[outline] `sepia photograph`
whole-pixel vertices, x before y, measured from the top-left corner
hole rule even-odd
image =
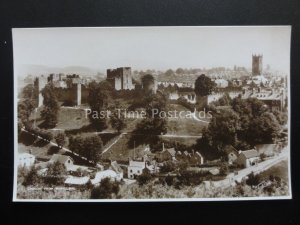
[[[155,27],[75,27],[53,28],[13,28],[14,92],[14,177],[13,201],[95,202],[174,201],[216,201],[292,199],[290,155],[290,64],[291,26],[185,26]]]

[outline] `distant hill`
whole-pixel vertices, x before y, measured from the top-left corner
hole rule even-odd
[[[79,66],[70,66],[61,68],[57,67],[53,67],[41,65],[22,65],[17,68],[16,74],[17,76],[25,77],[28,75],[32,75],[34,76],[38,75],[55,73],[74,74],[78,74],[84,76],[97,75],[99,71],[87,67]]]

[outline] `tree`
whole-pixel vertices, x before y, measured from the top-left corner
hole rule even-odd
[[[141,78],[141,82],[143,87],[143,91],[147,94],[151,94],[153,93],[153,89],[155,84],[155,80],[153,76],[151,74],[147,74],[145,75]]]
[[[168,69],[165,73],[165,75],[170,76],[174,75],[174,71],[172,69]]]
[[[25,177],[24,182],[23,180],[23,184],[24,186],[37,185],[40,181],[40,179],[37,172],[37,169],[33,166]]]
[[[47,128],[51,128],[55,127],[58,121],[58,114],[60,107],[57,98],[54,85],[51,83],[50,83],[46,85],[42,91],[41,90],[44,99],[43,101],[44,107],[41,112],[41,117],[44,121],[44,123],[43,125]]]
[[[244,150],[255,147],[253,145],[260,144],[273,143],[278,136],[280,131],[280,125],[273,113],[268,110],[261,101],[254,98],[245,99],[245,100],[238,97],[231,101],[231,105],[232,109],[225,109],[219,110],[219,113],[215,113],[208,126],[209,127],[203,129],[201,138],[197,140],[196,148],[200,149],[201,153],[207,158],[217,158],[223,155],[222,151],[226,145],[232,145],[237,149]]]
[[[201,150],[204,156],[208,158],[213,158],[218,157],[224,154],[222,151],[226,145],[231,145],[235,146],[237,139],[237,133],[240,129],[239,116],[237,113],[230,109],[222,109],[219,114],[215,114],[208,126],[202,130],[202,138],[197,141],[196,148]]]
[[[67,173],[66,169],[64,165],[57,161],[57,162],[52,163],[50,164],[46,173],[45,179],[44,180],[46,184],[53,185],[60,185],[64,183],[65,178],[67,174]]]
[[[147,74],[145,75],[141,78],[141,81],[144,88],[154,83],[155,79],[154,78],[151,74]]]
[[[278,110],[274,110],[273,113],[280,125],[285,125],[287,123],[288,119],[288,117],[287,112],[282,112]]]
[[[66,139],[65,141],[66,137],[65,133],[59,133],[55,136],[55,140],[59,148],[62,148],[64,146]]]
[[[105,81],[98,83],[94,81],[89,84],[88,90],[89,88],[89,93],[88,102],[90,106],[91,112],[89,115],[89,119],[92,124],[97,130],[101,131],[107,128],[106,119],[108,119],[104,116],[101,116],[102,112],[106,110],[108,106],[109,94],[110,93],[112,88],[109,83]]]
[[[246,133],[245,138],[248,143],[253,146],[256,144],[269,144],[273,143],[275,138],[279,135],[280,127],[280,126],[276,118],[273,114],[269,112],[264,112],[260,117],[256,117],[252,119],[252,121],[249,125],[248,130],[246,130]]]
[[[19,102],[18,105],[18,118],[23,122],[27,122],[29,119],[30,115],[33,111],[35,107],[35,101],[34,101],[30,99],[26,99],[24,100]]]
[[[115,196],[118,194],[120,187],[119,189],[119,184],[120,183],[111,181],[110,178],[106,178],[102,179],[99,186],[95,187],[92,189],[90,198],[93,199],[109,199],[113,198],[114,194]]]
[[[183,74],[184,72],[185,71],[181,68],[178,68],[176,71],[177,74]]]
[[[196,79],[195,84],[195,92],[197,96],[201,96],[203,97],[208,95],[211,94],[212,91],[215,86],[215,84],[210,78],[203,74]]]
[[[27,84],[23,89],[21,93],[21,98],[22,100],[18,102],[18,118],[23,122],[27,122],[29,118],[30,115],[37,106],[38,92],[36,88],[31,84]]]
[[[162,120],[157,118],[151,119],[153,118],[146,118],[141,121],[141,122],[137,124],[135,129],[133,131],[131,137],[129,141],[129,147],[133,147],[134,142],[136,145],[145,144],[150,144],[150,147],[159,141],[159,135],[164,134],[167,132],[167,125],[166,120]]]
[[[84,139],[83,137],[78,135],[79,136],[73,136],[69,137],[69,149],[74,153],[76,153],[80,155],[84,155]]]
[[[53,138],[53,134],[49,131],[41,129],[35,129],[36,134],[43,138],[44,139],[49,140],[47,141],[51,141]]]
[[[126,127],[125,118],[123,113],[119,110],[114,110],[116,111],[113,111],[110,117],[110,122],[112,127],[119,133]]]
[[[140,186],[141,186],[149,182],[152,178],[152,177],[149,170],[146,168],[145,168],[142,173],[142,174],[137,177],[137,181]]]
[[[83,146],[84,150],[83,148],[81,151],[85,157],[89,160],[93,161],[95,164],[100,160],[102,151],[103,149],[103,143],[101,139],[98,135],[92,135],[94,136],[86,137],[86,139],[84,141]]]
[[[257,186],[261,181],[261,176],[259,174],[255,175],[254,174],[252,171],[248,176],[248,179],[246,180],[246,184],[250,186]]]
[[[167,121],[164,115],[166,107],[166,97],[161,94],[155,94],[149,95],[145,97],[143,103],[146,113],[146,118],[137,124],[135,128],[132,133],[132,135],[129,141],[129,146],[133,147],[134,142],[136,145],[142,144],[150,144],[150,147],[159,141],[159,135],[167,133]]]
[[[160,168],[160,172],[162,173],[166,173],[174,171],[176,168],[176,167],[174,163],[170,161],[171,162],[168,162],[164,163],[162,167]]]
[[[225,176],[228,174],[229,170],[227,163],[222,163],[221,167],[220,168],[220,175]]]

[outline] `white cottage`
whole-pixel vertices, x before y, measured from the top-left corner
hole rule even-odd
[[[74,161],[71,157],[66,155],[54,154],[49,161],[51,163],[59,162],[60,163],[64,165],[67,171],[69,171],[73,170],[73,167]]]
[[[137,176],[141,175],[143,171],[146,166],[146,162],[144,161],[135,161],[131,160],[129,161],[128,172],[128,178],[130,179],[134,179],[136,175]]]
[[[27,153],[22,153],[18,155],[18,165],[22,167],[30,167],[34,165],[35,160],[35,156],[31,154]]]

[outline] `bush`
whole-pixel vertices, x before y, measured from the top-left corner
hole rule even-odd
[[[141,186],[149,182],[152,178],[152,177],[149,170],[145,168],[143,171],[143,173],[137,177],[137,181],[140,186]]]
[[[254,175],[253,171],[252,173],[248,175],[248,179],[246,180],[246,184],[250,186],[257,186],[261,181],[261,176],[259,174],[255,175]]]
[[[229,171],[229,167],[228,167],[227,163],[223,163],[220,168],[220,175],[225,176],[227,175]]]
[[[62,133],[58,133],[55,137],[55,140],[59,148],[62,148],[64,145],[66,141],[66,137],[65,133],[61,132]]]
[[[113,195],[117,195],[119,191],[119,183],[117,182],[113,182],[109,179],[111,178],[103,178],[105,179],[101,180],[100,185],[92,189],[90,198],[93,199],[109,199],[113,198]]]
[[[202,182],[203,178],[204,177],[206,173],[201,172],[187,171],[182,171],[178,177],[177,177],[179,181],[180,184],[188,186],[193,185],[198,185]]]
[[[44,179],[44,182],[49,185],[60,185],[64,184],[64,181],[66,177],[67,173],[66,169],[64,165],[58,162],[56,162],[49,165],[46,175]]]
[[[172,176],[168,176],[165,178],[165,182],[166,182],[168,186],[172,186],[174,182],[174,177]]]
[[[33,166],[25,177],[23,184],[25,186],[36,185],[40,183],[40,178],[35,167]]]
[[[173,162],[166,162],[166,164],[165,162],[161,168],[160,167],[160,172],[162,173],[166,173],[174,171],[176,168]]]

